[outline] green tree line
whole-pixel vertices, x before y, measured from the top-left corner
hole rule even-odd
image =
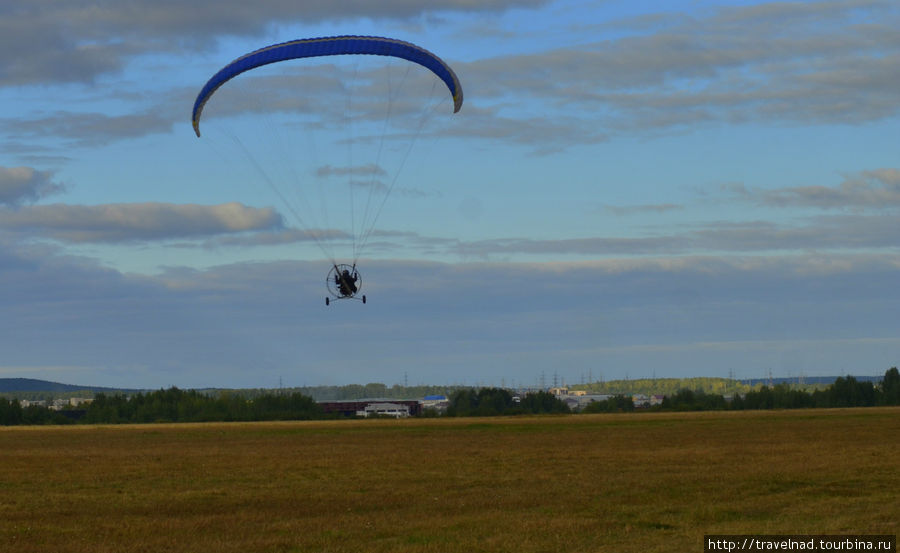
[[[324,418],[322,409],[312,398],[296,393],[284,395],[263,395],[250,399],[238,395],[223,393],[214,396],[191,390],[183,390],[174,387],[167,389],[131,396],[98,394],[88,406],[83,420],[87,423],[112,423],[190,422],[293,420],[304,420]]]
[[[75,423],[74,419],[67,416],[64,413],[55,411],[43,406],[35,405],[22,406],[18,400],[9,400],[4,398],[0,398],[0,425],[34,425],[57,424],[66,424]]]
[[[680,390],[673,395],[665,397],[659,409],[675,411],[733,409],[731,410],[819,408],[858,407],[900,405],[900,373],[896,367],[892,367],[885,374],[879,386],[869,381],[860,381],[851,376],[837,378],[834,383],[823,389],[808,392],[792,388],[786,384],[779,384],[772,387],[765,386],[736,396],[729,402],[721,395],[686,389]]]
[[[470,416],[487,416],[533,414],[550,414],[567,413],[571,411],[566,403],[560,400],[552,394],[543,391],[527,394],[521,397],[513,395],[509,390],[502,388],[481,388],[479,389],[461,389],[453,392],[449,398],[449,405],[446,411],[446,415],[459,417]]]
[[[311,398],[298,393],[261,395],[250,399],[236,394],[222,393],[215,396],[192,390],[182,390],[175,387],[146,393],[139,393],[129,396],[122,394],[109,395],[99,392],[84,409],[57,411],[41,406],[22,406],[18,400],[7,400],[0,398],[0,425],[63,424],[78,422],[92,424],[146,423],[155,422],[205,422],[228,421],[302,420],[327,418],[320,406]]]
[[[590,403],[581,410],[582,413],[600,413],[623,412],[634,412],[635,406],[632,397],[623,395],[617,395],[607,399]]]
[[[23,407],[17,399],[0,398],[0,425],[72,424],[76,422],[93,424],[292,420],[324,419],[329,417],[311,397],[298,393],[261,394],[250,397],[227,392],[213,394],[174,388],[132,395],[99,393],[83,410],[55,411],[46,407],[33,405]],[[723,395],[685,388],[665,397],[661,405],[652,409],[670,411],[715,410],[819,408],[900,405],[900,371],[892,366],[879,384],[858,380],[851,376],[841,377],[824,389],[807,392],[784,384],[752,390],[728,400]],[[554,395],[543,391],[517,396],[505,388],[465,388],[454,391],[450,396],[446,416],[482,416],[569,413],[569,407]],[[595,402],[585,407],[582,412],[626,412],[636,410],[631,396],[617,395],[603,401]]]

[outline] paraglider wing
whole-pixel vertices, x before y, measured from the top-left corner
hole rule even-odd
[[[204,105],[218,88],[229,80],[246,71],[269,64],[292,59],[323,56],[362,54],[397,57],[419,64],[430,70],[446,84],[454,101],[454,113],[460,110],[463,100],[463,93],[458,79],[453,70],[439,58],[430,52],[411,43],[389,38],[365,36],[337,36],[295,40],[265,47],[238,58],[217,72],[203,87],[194,104],[192,115],[192,122],[196,135],[200,137],[199,122]]]

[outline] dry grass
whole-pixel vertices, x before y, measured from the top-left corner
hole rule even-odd
[[[703,533],[896,534],[900,515],[900,408],[734,413],[603,415],[530,418],[24,428],[0,428],[0,550],[22,552],[339,552],[554,551],[677,552],[702,551]]]

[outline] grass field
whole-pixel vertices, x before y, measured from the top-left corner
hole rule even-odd
[[[706,533],[827,534],[897,534],[900,506],[900,407],[769,412],[593,415],[489,419],[445,419],[167,425],[0,428],[0,550],[14,552],[372,552],[519,551],[700,552]]]

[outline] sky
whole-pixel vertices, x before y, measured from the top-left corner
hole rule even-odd
[[[5,0],[0,8],[0,376],[128,388],[266,388],[359,383],[516,386],[637,378],[880,375],[900,361],[900,28],[900,7],[895,0],[780,1],[466,0],[305,1]],[[214,73],[239,56],[276,42],[332,35],[374,35],[406,40],[435,53],[455,70],[465,95],[458,114],[443,83],[421,66],[378,56],[347,56],[285,62],[249,71],[222,86],[204,107],[198,138],[191,127],[190,111],[201,88]],[[333,264],[356,261],[367,302],[337,301],[326,307],[326,275]]]

